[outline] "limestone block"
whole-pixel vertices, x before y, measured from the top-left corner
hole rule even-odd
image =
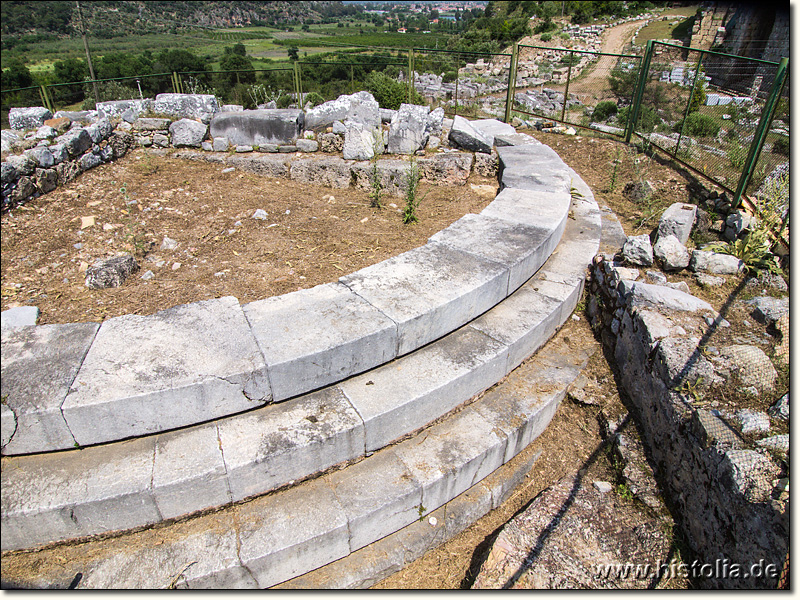
[[[172,145],[176,147],[199,147],[205,138],[209,128],[204,124],[196,120],[184,118],[171,124],[169,130],[172,137]]]
[[[291,179],[306,183],[312,183],[334,188],[348,188],[351,181],[351,168],[352,162],[346,161],[338,157],[325,157],[321,158],[295,159],[291,161],[289,175]]]
[[[689,253],[685,247],[675,235],[671,234],[662,233],[657,240],[653,248],[654,255],[661,263],[663,269],[670,271],[679,270],[687,267],[689,263],[690,259]]]
[[[210,94],[180,94],[167,93],[163,94],[158,94],[153,105],[153,111],[156,113],[169,115],[180,118],[189,117],[187,118],[201,119],[204,123],[208,123],[211,117],[220,111],[219,105],[215,96]]]
[[[9,126],[14,130],[20,130],[35,129],[43,125],[45,121],[51,119],[53,115],[49,110],[43,107],[27,107],[21,108],[15,107],[11,107],[8,114]]]
[[[75,441],[61,413],[61,406],[99,327],[96,323],[32,326],[2,329],[2,378],[0,382],[4,404],[13,412],[16,422],[15,432],[10,442],[4,445],[3,454],[16,454],[73,448]]]
[[[350,95],[343,95],[334,100],[323,103],[309,110],[306,114],[306,129],[315,130],[333,125],[335,121],[343,121],[347,119],[358,122],[371,127],[380,127],[381,121],[381,115],[379,105],[370,92],[361,91]]]
[[[623,245],[622,250],[624,260],[630,264],[642,266],[652,266],[654,258],[653,248],[651,244],[649,235],[644,234],[637,236],[629,236]]]
[[[505,296],[508,284],[508,272],[503,266],[433,242],[340,278],[341,282],[398,324],[398,355],[402,355],[450,332],[496,304]]]
[[[473,162],[473,157],[472,153],[456,152],[437,154],[433,156],[419,158],[417,161],[422,179],[431,183],[438,183],[444,185],[465,185],[470,175]]]
[[[231,145],[237,146],[242,145],[259,146],[269,144],[290,145],[296,142],[304,128],[304,113],[296,109],[261,109],[236,112],[217,113],[211,120],[210,127],[211,137],[226,137]]]
[[[662,237],[669,235],[673,235],[685,246],[689,238],[696,219],[697,211],[697,205],[679,203],[673,203],[662,215],[659,222],[656,241]]]
[[[395,159],[387,159],[385,160],[378,160],[374,167],[377,172],[377,179],[380,183],[382,192],[389,195],[400,197],[404,195],[407,188],[411,162]],[[373,189],[373,162],[360,161],[352,164],[351,170],[354,185],[358,190],[369,191]]]
[[[78,443],[85,445],[182,427],[247,410],[263,404],[271,398],[266,366],[237,300],[231,296],[174,307],[149,316],[127,315],[110,319],[103,323],[62,407],[65,418]]]
[[[490,153],[494,143],[494,138],[474,128],[469,121],[460,116],[456,115],[453,120],[453,124],[448,137],[449,141],[456,147],[462,148],[468,151]]]
[[[424,148],[429,136],[426,132],[427,117],[430,111],[430,107],[403,103],[391,120],[387,150],[391,154],[406,154],[411,155]]]
[[[699,272],[705,272],[715,274],[737,274],[744,270],[745,264],[735,256],[699,250],[693,250],[689,266],[692,271]]]

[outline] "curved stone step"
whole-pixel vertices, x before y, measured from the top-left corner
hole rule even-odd
[[[276,586],[297,589],[364,587],[388,575],[421,555],[427,548],[445,541],[501,503],[529,471],[538,454],[522,461],[513,459],[547,427],[568,387],[592,353],[560,337],[547,343],[542,351],[497,386],[445,420],[400,443],[377,452],[358,463],[288,489],[216,512],[160,527],[77,544],[4,555],[4,585],[31,587],[67,587],[81,573],[77,588],[248,588]]]
[[[16,423],[3,451],[5,455],[27,454],[94,445],[178,429],[240,413],[318,389],[407,354],[459,328],[504,299],[540,268],[562,236],[569,209],[568,167],[560,161],[561,177],[550,176],[556,169],[551,150],[538,142],[501,148],[501,192],[480,215],[468,215],[432,237],[427,244],[341,278],[338,282],[240,306],[236,298],[228,297],[174,307],[150,316],[124,315],[100,324],[48,325],[48,339],[61,338],[61,344],[43,343],[39,328],[22,328],[3,333],[3,393]],[[537,170],[540,162],[549,169],[540,189],[507,188],[505,181]],[[24,378],[27,385],[13,385]]]

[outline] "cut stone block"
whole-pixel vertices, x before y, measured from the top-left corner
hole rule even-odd
[[[531,135],[519,133],[514,133],[512,134],[501,134],[495,136],[495,146],[498,148],[505,146],[532,145],[542,144]]]
[[[412,154],[424,148],[429,136],[426,131],[426,120],[431,107],[403,103],[392,118],[388,138],[387,152],[391,154]]]
[[[14,413],[16,424],[14,435],[3,449],[3,454],[19,454],[73,448],[75,440],[61,412],[61,407],[100,325],[93,323],[48,325],[3,330],[2,336],[2,375],[0,382],[4,404]]]
[[[553,230],[563,230],[568,215],[571,199],[569,192],[548,192],[505,188],[496,197],[480,214],[510,221]]]
[[[693,228],[697,212],[697,206],[691,204],[679,203],[673,203],[662,215],[659,222],[656,241],[661,238],[670,235],[674,235],[685,247]]]
[[[272,490],[277,487],[364,455],[365,435],[362,420],[338,387],[334,387],[310,394],[282,404],[263,408],[248,414],[227,419],[219,424],[219,439],[225,458],[232,498],[236,501]]]
[[[226,474],[226,469],[216,425],[205,425],[185,430],[158,435],[156,442],[152,487],[156,504],[163,519],[171,519],[212,507],[223,506],[231,501]]]
[[[381,448],[398,437],[425,425],[454,408],[466,399],[488,388],[505,375],[507,352],[506,346],[469,327],[464,327],[437,342],[403,358],[401,363],[394,361],[367,373],[338,384],[366,424],[367,452]]]
[[[213,138],[220,137],[226,137],[230,144],[236,146],[244,145],[257,146],[268,144],[294,144],[303,131],[304,123],[304,113],[296,109],[261,109],[236,112],[217,113],[212,119],[210,125],[210,133]]]
[[[289,177],[289,162],[284,158],[268,156],[254,156],[248,155],[236,154],[225,157],[224,162],[227,165],[261,175],[272,177]]]
[[[350,548],[352,552],[388,535],[419,519],[422,514],[422,498],[421,489],[409,470],[391,449],[374,455],[374,460],[353,465],[344,470],[332,473],[330,479],[333,490],[347,517],[350,531]]]
[[[529,285],[522,287],[503,302],[472,322],[470,326],[509,346],[509,363],[505,370],[509,372],[530,356],[552,336],[561,320],[561,302],[536,291]]]
[[[361,91],[353,94],[340,96],[336,99],[318,105],[307,112],[305,118],[305,127],[309,130],[315,130],[332,125],[337,121],[343,122],[347,119],[375,127],[380,127],[381,121],[381,115],[379,106],[372,94],[366,91]],[[338,132],[334,128],[334,133]]]
[[[242,564],[255,577],[260,588],[266,588],[345,556],[349,553],[349,533],[344,512],[331,489],[326,477],[286,491],[279,495],[267,496],[241,506],[238,512],[240,546],[239,555]]]
[[[516,131],[512,125],[503,122],[496,119],[478,119],[470,121],[472,127],[482,133],[487,137],[495,138],[499,135],[515,135]]]
[[[4,330],[6,329],[36,325],[40,312],[38,307],[32,306],[23,306],[19,307],[12,307],[0,313],[0,329]]]
[[[177,428],[248,410],[268,402],[271,398],[266,365],[236,298],[225,297],[176,307],[148,316],[127,315],[110,319],[103,323],[62,407],[65,418],[79,444],[86,445]]]
[[[352,161],[346,161],[339,157],[327,157],[319,159],[296,159],[291,162],[290,171],[291,179],[306,183],[310,183],[335,188],[349,188],[352,178],[351,171]]]
[[[483,479],[502,464],[506,449],[506,438],[470,406],[447,422],[431,427],[424,438],[419,443],[398,445],[394,450],[422,487],[422,516],[447,502]]]
[[[461,116],[455,115],[453,122],[448,138],[453,145],[473,152],[479,152],[490,153],[494,144],[494,140],[493,136],[485,134],[472,126],[471,122]]]
[[[397,354],[397,327],[391,320],[343,285],[334,282],[246,304],[243,309],[268,366],[274,401],[279,401],[330,384],[389,361]]]
[[[503,265],[510,271],[508,293],[512,292],[533,275],[549,256],[558,239],[555,231],[538,227],[511,222],[482,215],[468,214],[431,237],[430,241],[441,243],[492,261]]]
[[[399,355],[409,352],[454,330],[502,300],[508,288],[508,271],[503,266],[439,244],[430,242],[424,246],[409,251],[341,278],[341,282],[398,324]]]
[[[108,446],[23,457],[5,458],[2,471],[2,507],[3,521],[2,550],[6,550],[31,547],[49,542],[152,524],[161,520],[150,490],[153,471],[154,438],[144,438]],[[19,461],[25,468],[15,468]]]

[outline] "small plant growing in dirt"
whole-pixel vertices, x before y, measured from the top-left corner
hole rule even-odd
[[[620,151],[618,147],[615,153],[615,157],[613,163],[613,167],[611,175],[611,179],[609,187],[609,192],[613,193],[615,190],[617,182],[617,175],[618,169],[620,162]]]
[[[734,256],[744,262],[749,272],[767,270],[773,273],[780,273],[777,257],[771,251],[771,245],[768,233],[763,227],[757,227],[746,234],[743,238],[728,242],[719,242],[706,247],[711,251]]]
[[[137,257],[144,257],[150,249],[152,244],[147,241],[145,233],[141,225],[136,220],[130,212],[131,199],[127,191],[127,185],[123,183],[120,190],[125,202],[125,207],[122,213],[126,215],[126,233],[124,238],[130,252]]]
[[[424,196],[419,196],[418,188],[421,176],[417,162],[412,158],[407,174],[407,183],[405,196],[406,204],[403,211],[403,224],[418,222],[418,218],[416,211],[420,203]]]

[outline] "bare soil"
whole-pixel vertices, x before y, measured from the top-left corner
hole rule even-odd
[[[470,212],[479,212],[496,194],[498,181],[474,176],[461,188],[421,184],[417,223],[402,224],[403,198],[383,196],[381,209],[371,207],[368,194],[351,188],[342,190],[269,178],[238,170],[225,173],[220,166],[155,156],[139,149],[120,160],[85,173],[71,183],[2,215],[2,310],[19,305],[36,305],[41,311],[39,324],[97,321],[125,314],[147,315],[180,304],[232,294],[243,303],[336,281],[339,277],[426,243],[428,237]],[[119,287],[97,290],[85,286],[85,270],[96,261],[122,253],[133,254],[141,268]],[[178,243],[176,249],[161,249],[166,237]],[[267,212],[266,220],[252,218],[258,208]],[[155,275],[151,280],[141,278],[149,270]]]

